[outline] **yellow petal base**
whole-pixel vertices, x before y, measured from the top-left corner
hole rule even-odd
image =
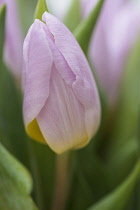
[[[26,131],[29,136],[33,139],[38,141],[42,143],[45,143],[46,145],[46,142],[41,132],[36,119],[35,119],[29,124],[28,125],[26,128]]]

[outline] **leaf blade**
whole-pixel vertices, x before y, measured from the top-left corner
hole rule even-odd
[[[37,210],[37,208],[33,202],[30,196],[30,194],[32,187],[32,180],[29,173],[12,155],[0,144],[0,209],[7,210],[13,210],[11,209],[18,210],[27,210],[25,209]]]
[[[120,185],[116,189],[116,190],[111,193],[104,198],[99,202],[88,209],[89,210],[102,210],[100,209],[107,210],[123,210],[129,199],[134,189],[136,183],[140,175],[140,161],[138,161],[135,166],[135,167],[131,173],[125,181]]]
[[[88,17],[88,18],[83,21],[74,32],[74,35],[77,40],[79,43],[85,54],[87,54],[88,48],[88,47],[92,33],[94,29],[98,18],[103,4],[104,2],[104,0],[99,0],[99,1],[96,6],[92,11]]]

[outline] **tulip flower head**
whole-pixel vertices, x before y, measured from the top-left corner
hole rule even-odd
[[[5,33],[6,35],[5,39],[4,54],[4,58],[5,62],[16,78],[19,78],[21,74],[21,70],[22,54],[22,36],[21,29],[19,21],[18,13],[17,4],[16,0],[0,0],[0,7],[2,4],[6,4],[6,26]]]
[[[138,35],[140,32],[140,5],[134,1],[128,0],[130,1],[120,0],[105,0],[103,7],[91,40],[90,47],[90,51],[89,53],[91,62],[94,67],[97,78],[107,98],[110,105],[113,106],[116,104],[120,91],[121,84],[121,80],[123,76],[123,71],[125,67],[129,53],[134,44],[137,39]],[[94,7],[94,4],[92,8],[89,5],[90,0],[85,0],[87,3],[86,14],[87,16]],[[83,17],[85,13],[83,6]]]
[[[60,20],[45,11],[42,18],[44,22],[37,20],[33,23],[29,30],[24,42],[23,55],[23,81],[24,97],[23,112],[25,125],[27,133],[33,138],[41,142],[45,142],[57,153],[61,153],[71,149],[76,149],[85,146],[96,132],[99,125],[100,117],[100,106],[97,88],[87,61],[79,45],[71,33]]]

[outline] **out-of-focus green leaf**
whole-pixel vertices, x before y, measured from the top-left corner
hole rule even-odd
[[[48,11],[47,4],[46,6],[46,1],[44,0],[38,0],[38,1],[35,13],[35,19],[38,19],[42,21],[42,16],[45,11]]]
[[[128,203],[126,210],[140,210],[140,178],[139,181],[136,186],[132,197]]]
[[[3,5],[0,9],[0,65],[2,63],[3,55],[4,42],[5,36],[5,21],[6,9],[6,5]]]
[[[127,206],[127,202],[128,202],[130,197],[132,194],[134,189],[137,182],[140,178],[140,161],[138,161],[133,171],[132,172],[124,182],[115,190],[103,199],[96,204],[89,208],[88,210],[125,210],[123,209]]]
[[[16,157],[23,163],[27,166],[29,166],[28,150],[27,145],[27,141],[22,118],[22,112],[21,95],[20,91],[16,86],[15,82],[11,74],[3,64],[0,69],[0,140],[7,149]]]
[[[34,184],[34,192],[33,192],[36,202],[38,206],[41,210],[51,209],[52,205],[53,193],[54,189],[54,185],[55,167],[55,158],[56,156],[54,152],[47,146],[43,144],[41,144],[33,140],[34,141],[30,141],[29,149],[31,154],[33,154],[30,156],[31,162],[31,168],[33,176]]]
[[[122,145],[123,146],[117,149],[119,150],[116,150],[114,155],[111,156],[111,159],[109,159],[108,166],[109,170],[110,182],[110,189],[112,189],[117,186],[117,184],[121,182],[127,175],[128,174],[129,174],[133,167],[138,157],[138,139],[136,138],[131,138],[133,139],[128,139],[127,143]],[[121,170],[121,174],[120,172]]]
[[[33,210],[37,210],[37,208],[33,202],[29,194],[31,193],[32,185],[32,180],[29,173],[28,172],[12,155],[8,153],[4,147],[0,144],[0,209],[3,210],[28,210],[26,209]]]
[[[66,208],[68,210],[78,210],[76,209],[84,210],[91,206],[93,202],[95,202],[98,200],[108,192],[109,178],[106,164],[100,159],[96,153],[96,147],[95,149],[94,139],[88,146],[80,150],[76,151],[75,152],[73,160],[73,169],[72,180],[70,184],[69,200],[68,200]]]
[[[139,112],[140,96],[139,92],[140,88],[140,80],[139,82],[140,74],[140,61],[139,57],[140,51],[140,37],[132,49],[132,50],[129,57],[128,58],[126,67],[124,72],[122,84],[120,105],[117,118],[116,120],[115,129],[112,137],[113,141],[112,142],[112,146],[110,149],[110,160],[123,146],[123,145],[127,144],[129,138],[130,139],[134,139],[134,137],[137,137],[139,121]]]
[[[68,30],[74,31],[76,27],[77,27],[80,22],[81,18],[81,14],[79,13],[81,13],[80,8],[80,0],[73,0],[70,7],[68,12],[64,19],[64,24],[70,29]]]
[[[33,22],[34,20],[34,15],[37,3],[37,0],[27,0],[29,1],[21,0],[17,0],[19,12],[19,20],[21,23],[22,29],[24,36],[26,35],[29,28]]]
[[[103,4],[104,2],[104,0],[99,0],[99,1],[96,6],[92,11],[88,17],[80,24],[74,32],[74,35],[77,40],[79,43],[85,54],[87,54],[89,44],[91,36],[96,24],[98,18]]]

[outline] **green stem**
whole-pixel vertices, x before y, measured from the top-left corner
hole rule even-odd
[[[56,156],[56,175],[55,182],[54,197],[53,201],[52,210],[64,210],[66,205],[68,189],[69,185],[69,153],[64,153],[64,154]]]

